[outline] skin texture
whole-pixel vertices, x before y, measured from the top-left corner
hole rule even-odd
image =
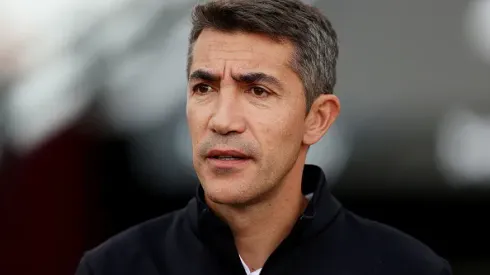
[[[308,113],[302,81],[289,65],[294,48],[290,42],[276,42],[264,35],[239,32],[227,33],[205,28],[194,45],[187,92],[187,118],[192,141],[194,167],[205,192],[206,200],[211,209],[228,223],[233,232],[239,253],[252,270],[261,267],[272,252],[287,235],[306,205],[306,201],[301,193],[301,178],[308,148],[324,135],[339,113],[340,103],[336,96],[323,94],[317,98]],[[250,160],[225,168],[219,168],[205,156],[212,149],[237,150],[249,156]],[[257,73],[264,75],[256,80]]]

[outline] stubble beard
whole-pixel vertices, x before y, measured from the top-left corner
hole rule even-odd
[[[294,167],[298,159],[299,153],[293,155],[290,161],[274,169],[274,163],[265,167],[261,167],[256,173],[257,177],[253,177],[245,182],[235,184],[241,184],[238,190],[243,190],[243,195],[231,200],[221,199],[217,196],[208,196],[208,199],[217,204],[223,205],[227,205],[233,208],[240,209],[247,208],[259,204],[273,200],[273,198],[279,195],[282,189],[286,178],[290,173]],[[261,185],[255,185],[260,181]]]

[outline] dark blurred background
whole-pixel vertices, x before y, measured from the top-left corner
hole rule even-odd
[[[5,0],[0,3],[0,274],[73,274],[82,253],[115,234],[135,224],[184,206],[193,195],[198,182],[192,168],[190,143],[185,117],[185,68],[190,11],[196,0],[114,0],[100,1],[74,0],[64,1]],[[308,0],[324,11],[338,32],[340,43],[337,94],[341,98],[342,112],[333,129],[309,153],[308,162],[320,165],[326,172],[335,194],[346,207],[361,215],[392,225],[420,239],[450,261],[456,274],[473,275],[490,274],[490,128],[490,0],[431,0],[391,1]]]

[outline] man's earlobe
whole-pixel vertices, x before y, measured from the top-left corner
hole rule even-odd
[[[305,131],[303,139],[303,143],[307,145],[312,145],[319,141],[325,134],[336,119],[340,111],[340,102],[337,96],[330,94],[323,94],[314,101],[312,105],[309,113],[306,118],[305,125]]]

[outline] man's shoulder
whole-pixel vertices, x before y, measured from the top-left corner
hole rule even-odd
[[[185,217],[185,208],[183,208],[149,220],[133,226],[111,237],[102,243],[86,252],[81,261],[81,265],[86,265],[86,268],[97,270],[113,268],[118,268],[113,265],[122,266],[125,259],[133,261],[139,259],[141,263],[145,261],[155,253],[154,249],[156,243],[162,244],[168,241],[168,237],[169,231],[178,232],[183,228],[186,221]]]
[[[380,266],[387,265],[387,267],[401,267],[418,272],[417,274],[451,274],[449,263],[426,244],[412,236],[392,226],[360,216],[345,209],[344,221],[346,228],[352,238],[363,246],[356,248],[366,254],[370,254],[370,257],[375,257]]]

